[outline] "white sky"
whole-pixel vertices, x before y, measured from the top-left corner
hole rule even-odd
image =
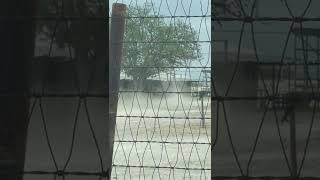
[[[144,3],[148,3],[153,4],[155,11],[159,13],[160,16],[211,16],[211,0],[109,0],[109,7],[111,8],[113,3],[122,3],[127,4],[128,7],[132,6],[143,5]],[[199,32],[199,41],[211,41],[211,17],[191,17],[187,18],[185,17],[180,19],[184,21],[191,24],[192,27]],[[206,42],[201,43],[201,50],[203,57],[200,62],[195,62],[192,64],[193,66],[210,67],[211,61],[210,43]],[[198,72],[202,69],[190,69],[192,75],[192,79],[196,79],[200,77]],[[167,21],[172,21],[172,18],[168,18]],[[184,74],[185,69],[180,72]],[[111,15],[111,10],[109,10],[109,15]]]

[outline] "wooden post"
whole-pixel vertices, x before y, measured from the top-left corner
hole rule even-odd
[[[120,69],[122,57],[122,53],[124,33],[125,25],[126,5],[117,3],[115,3],[112,8],[112,12],[110,32],[109,49],[109,60],[108,64],[109,68],[109,87],[108,91],[109,99],[109,110],[108,129],[110,130],[108,134],[109,135],[108,140],[108,156],[108,171],[109,179],[111,179],[112,159],[115,128],[117,111],[118,99],[119,88],[120,78]]]
[[[24,170],[24,166],[27,134],[29,103],[28,96],[24,96],[28,93],[28,68],[32,58],[34,50],[34,26],[31,20],[31,18],[34,12],[35,0],[27,1],[19,1],[5,0],[1,2],[0,11],[0,179],[13,180],[23,180],[23,175],[18,173]],[[18,20],[18,16],[24,18]]]

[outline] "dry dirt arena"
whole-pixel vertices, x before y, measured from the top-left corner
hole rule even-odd
[[[192,97],[188,94],[157,95],[145,94],[121,93],[119,98],[118,111],[113,157],[114,165],[112,173],[112,179],[125,180],[173,179],[178,180],[210,179],[211,171],[211,109],[210,98],[204,98],[205,129],[200,126],[201,112],[201,102],[198,97]],[[87,119],[85,106],[82,102],[79,110],[78,123],[74,126],[77,107],[79,102],[77,98],[42,98],[42,108],[52,152],[49,149],[39,103],[35,107],[30,123],[28,136],[25,171],[54,171],[66,168],[66,171],[74,171],[95,172],[100,171],[101,166],[95,142]],[[108,128],[105,120],[108,114],[106,110],[108,105],[105,99],[93,98],[88,98],[87,105],[91,121],[101,154],[104,168],[108,157],[106,139]],[[69,175],[65,177],[49,175],[25,175],[24,180],[99,180],[98,176],[83,176]],[[71,150],[73,130],[75,126],[73,149]],[[72,151],[70,161],[67,159]]]
[[[205,117],[205,126],[203,129],[200,124],[201,114],[201,100],[197,97],[193,97],[183,94],[164,94],[162,95],[122,93],[119,99],[118,113],[121,117],[117,119],[116,143],[114,145],[114,164],[128,167],[117,166],[113,168],[113,179],[130,179],[134,180],[143,179],[191,179],[210,179],[211,171],[211,150],[210,146],[211,138],[211,103],[210,98],[206,97],[203,100],[203,110]]]

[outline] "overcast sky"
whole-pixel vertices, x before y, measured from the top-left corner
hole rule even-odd
[[[211,14],[211,0],[109,0],[109,5],[110,9],[113,3],[122,3],[127,4],[128,7],[132,6],[143,5],[144,3],[148,3],[153,4],[155,13],[159,13],[160,16],[210,16]],[[198,31],[199,35],[199,41],[211,41],[211,17],[190,17],[188,18],[179,18],[188,23],[190,23],[193,28]],[[206,42],[201,43],[201,51],[203,55],[201,62],[197,62],[193,63],[193,66],[202,66],[209,67],[211,64],[210,48],[210,43]],[[200,76],[197,72],[201,71],[201,69],[191,69],[192,73],[192,79],[196,79]],[[173,20],[172,18],[168,18],[167,21],[169,22]],[[111,15],[111,9],[109,10],[109,15]],[[180,72],[184,74],[185,69]]]

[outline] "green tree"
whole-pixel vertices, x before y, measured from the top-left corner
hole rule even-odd
[[[187,66],[188,62],[201,58],[200,46],[196,39],[198,39],[196,30],[187,21],[177,18],[173,19],[169,18],[138,18],[141,17],[147,17],[154,16],[155,12],[150,4],[145,4],[142,6],[129,7],[128,12],[128,16],[134,18],[128,18],[126,21],[126,28],[124,40],[124,56],[122,64],[123,68],[122,67],[123,72],[134,80],[141,83],[148,78],[157,76],[160,73],[172,71],[174,69],[168,67],[183,66]]]
[[[157,76],[160,73],[172,71],[174,66],[187,66],[188,62],[201,58],[200,45],[197,41],[198,37],[197,31],[189,24],[189,20],[176,18],[126,18],[126,28],[124,40],[124,51],[122,65],[122,71],[137,82],[143,82],[148,78]],[[39,2],[38,13],[39,16],[57,16],[61,15],[73,17],[81,17],[80,20],[72,20],[58,23],[57,25],[55,21],[46,22],[48,21],[39,22],[38,32],[46,32],[49,39],[54,34],[54,42],[61,47],[71,46],[75,53],[75,58],[81,60],[89,59],[92,55],[97,56],[101,55],[104,56],[106,51],[106,42],[107,37],[101,37],[106,35],[107,28],[106,23],[100,20],[91,20],[86,17],[107,17],[106,2],[99,0],[69,0],[63,1],[47,0],[43,0]],[[129,17],[147,17],[154,16],[155,13],[152,5],[147,3],[141,6],[130,6],[127,12]],[[143,68],[145,67],[153,67],[151,68]]]

